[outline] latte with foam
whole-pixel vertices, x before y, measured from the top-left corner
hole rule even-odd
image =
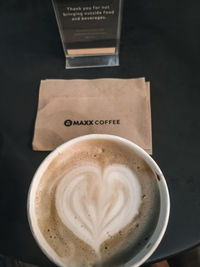
[[[33,211],[35,220],[34,224],[37,225],[37,230],[43,240],[43,249],[51,252],[51,259],[59,265],[69,267],[75,267],[104,266],[111,267],[122,265],[128,261],[142,249],[147,243],[156,227],[159,215],[160,205],[160,196],[155,173],[146,162],[146,161],[127,145],[114,140],[100,139],[97,138],[79,141],[71,144],[54,158],[50,162],[41,176],[35,190]]]

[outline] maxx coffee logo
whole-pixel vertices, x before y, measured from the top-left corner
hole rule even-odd
[[[64,125],[67,127],[76,126],[88,126],[95,125],[99,126],[104,125],[118,125],[120,124],[120,120],[74,120],[68,119],[64,121]]]

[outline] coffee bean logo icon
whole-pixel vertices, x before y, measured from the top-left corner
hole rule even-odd
[[[70,127],[72,125],[72,121],[68,119],[69,120],[65,120],[64,124],[66,127]]]

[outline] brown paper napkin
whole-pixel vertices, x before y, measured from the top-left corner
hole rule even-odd
[[[150,82],[145,82],[145,78],[138,78],[136,79],[105,79],[83,80],[45,80],[41,81],[40,87],[38,109],[35,126],[33,145],[33,150],[53,150],[59,145],[72,138],[86,134],[98,133],[111,134],[117,135],[128,139],[134,142],[143,148],[150,154],[152,153],[151,119],[150,96]]]

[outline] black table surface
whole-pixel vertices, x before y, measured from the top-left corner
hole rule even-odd
[[[46,267],[53,266],[39,249],[31,234],[27,220],[26,209],[27,192],[34,173],[41,161],[47,156],[48,152],[34,152],[31,146],[37,107],[40,80],[48,78],[62,79],[119,77],[128,78],[145,76],[151,83],[152,124],[153,138],[153,157],[162,169],[167,181],[171,198],[171,211],[169,223],[165,236],[158,248],[148,261],[150,262],[166,258],[200,244],[200,197],[199,193],[200,183],[200,107],[199,103],[200,95],[199,75],[200,65],[200,21],[198,1],[174,1],[126,0],[124,4],[124,10],[120,56],[120,67],[68,70],[64,69],[64,56],[53,10],[50,0],[8,0],[0,2],[0,134],[0,253],[33,264]]]

